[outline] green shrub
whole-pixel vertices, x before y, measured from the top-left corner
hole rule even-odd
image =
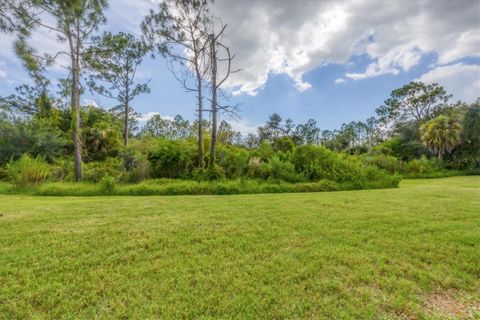
[[[120,156],[123,162],[125,173],[122,180],[126,182],[133,183],[137,183],[147,179],[150,177],[150,163],[145,155],[140,152],[130,148],[121,153]]]
[[[292,139],[288,137],[282,137],[275,139],[273,143],[273,148],[275,152],[281,152],[285,153],[289,152],[293,152],[296,146]]]
[[[193,174],[194,179],[198,181],[208,181],[225,179],[225,174],[223,168],[216,164],[213,167],[201,168],[194,169]]]
[[[151,165],[151,169],[152,177],[157,178],[186,178],[191,177],[192,172],[195,167],[195,161],[197,161],[197,148],[195,144],[187,141],[158,140],[157,145],[148,153],[148,160]]]
[[[105,176],[100,180],[99,187],[100,193],[105,194],[113,194],[115,190],[116,184],[115,178],[109,176]]]
[[[260,158],[263,161],[267,161],[276,154],[270,142],[266,141],[262,141],[259,147],[252,151],[252,156]]]
[[[441,169],[438,162],[434,160],[428,160],[424,155],[419,159],[414,159],[410,161],[405,163],[403,166],[402,172],[408,176],[420,176],[426,174],[430,174]]]
[[[390,173],[396,173],[401,171],[401,164],[397,158],[393,156],[377,154],[375,155],[366,155],[362,157],[363,162],[367,165],[373,165]]]
[[[106,158],[105,161],[100,161],[85,163],[83,167],[84,169],[84,173],[83,177],[85,181],[95,182],[99,182],[103,177],[109,176],[119,180],[125,175],[125,171],[123,165],[122,160],[115,158]]]
[[[329,150],[322,146],[305,145],[300,147],[295,150],[292,161],[297,172],[303,172],[310,181],[317,181],[321,179],[326,179],[336,181],[358,181],[364,179],[364,175],[362,172],[362,168],[361,164],[355,162],[352,158],[345,155],[339,154]]]
[[[9,162],[6,167],[7,173],[10,179],[17,188],[25,188],[37,185],[43,183],[48,177],[50,173],[50,168],[49,166],[42,157],[38,156],[35,158],[30,157],[28,154],[23,154],[19,159],[15,161],[12,158]]]
[[[217,149],[217,164],[222,167],[226,177],[232,179],[240,178],[246,175],[248,171],[249,165],[249,160],[250,156],[248,151],[239,147],[219,145]]]
[[[267,163],[263,163],[260,169],[262,178],[272,180],[281,180],[289,182],[298,182],[304,180],[303,176],[295,171],[294,165],[290,162],[283,161],[277,156],[273,156]]]
[[[9,178],[8,173],[6,169],[7,168],[0,167],[0,181],[8,180]]]
[[[261,178],[263,162],[260,157],[253,157],[249,159],[248,166],[247,176],[250,178]]]
[[[61,159],[56,159],[51,166],[52,170],[51,177],[52,180],[57,181],[73,181],[73,160],[68,158],[63,158],[65,159],[59,158]]]

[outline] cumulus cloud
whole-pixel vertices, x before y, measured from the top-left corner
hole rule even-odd
[[[149,113],[142,114],[135,120],[139,121],[142,124],[144,124],[149,120],[155,116],[161,114],[158,112],[147,112]],[[170,120],[174,120],[174,118],[173,116],[165,115],[161,115],[162,120],[163,119]]]
[[[341,78],[339,78],[335,80],[334,83],[337,84],[345,83],[345,79]]]
[[[246,135],[250,133],[256,133],[258,125],[251,124],[248,120],[244,119],[240,119],[237,121],[228,121],[231,125],[233,130],[238,131],[242,133],[242,135]]]
[[[229,85],[236,88],[236,93],[254,94],[263,87],[271,74],[286,74],[292,79],[299,90],[306,90],[311,86],[303,78],[305,73],[328,63],[346,64],[354,55],[365,54],[373,60],[364,72],[348,73],[346,77],[356,80],[388,74],[396,75],[402,71],[407,71],[419,64],[424,54],[436,53],[440,64],[451,63],[468,56],[478,56],[480,52],[480,33],[478,29],[478,15],[480,3],[476,0],[446,1],[427,0],[423,1],[403,1],[391,2],[365,0],[327,1],[282,1],[270,0],[258,1],[217,1],[214,5],[214,11],[229,27],[227,40],[237,56],[236,65],[243,70],[231,78]]]
[[[443,86],[448,93],[452,93],[455,99],[459,99],[468,102],[474,102],[480,95],[480,66],[460,63],[437,67],[424,74],[419,78],[417,80],[427,83],[438,83]]]
[[[459,62],[462,58],[480,55],[480,35],[478,22],[479,0],[460,0],[456,1],[440,0],[405,1],[362,0],[288,1],[268,0],[258,1],[254,0],[236,1],[214,1],[212,12],[228,25],[225,40],[235,54],[235,66],[243,70],[232,76],[227,84],[234,94],[245,94],[255,95],[266,83],[271,75],[282,74],[289,76],[299,90],[308,90],[311,86],[304,78],[305,74],[314,69],[330,63],[343,64],[350,63],[353,56],[364,54],[372,60],[365,70],[346,73],[345,78],[357,80],[388,74],[395,75],[413,68],[418,65],[425,54],[435,54],[437,58],[436,65],[444,65]],[[115,31],[126,31],[140,35],[140,23],[151,8],[157,8],[158,0],[117,0],[111,2],[106,14],[108,21],[106,28]],[[56,51],[65,44],[59,44],[54,35],[42,33],[33,37],[34,45],[44,52]],[[10,64],[16,59],[11,44],[12,36],[0,35],[0,56]]]
[[[98,108],[100,108],[99,104],[94,100],[92,99],[86,99],[82,100],[82,105],[88,106],[92,106]]]

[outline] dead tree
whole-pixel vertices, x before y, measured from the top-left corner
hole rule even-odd
[[[206,53],[208,48],[209,40],[205,27],[209,25],[208,7],[206,0],[195,1],[175,0],[169,0],[161,4],[158,12],[151,11],[142,24],[142,28],[144,32],[146,40],[156,46],[158,52],[170,60],[170,70],[174,76],[182,85],[187,92],[193,92],[196,94],[198,118],[198,163],[199,167],[204,167],[203,154],[203,127],[202,129],[204,107],[203,106],[203,91],[205,87],[204,79],[207,75],[209,65]],[[173,62],[179,63],[184,69],[181,71],[176,70]],[[189,82],[193,79],[193,84]]]
[[[227,25],[220,24],[220,31],[215,34],[215,19],[211,19],[211,28],[212,32],[209,36],[209,49],[210,71],[211,107],[210,111],[212,123],[211,124],[211,147],[209,161],[209,167],[214,167],[216,160],[217,134],[218,126],[218,112],[221,111],[227,113],[233,117],[238,117],[238,105],[220,105],[218,100],[219,96],[226,98],[226,94],[221,88],[225,83],[232,73],[238,72],[240,70],[232,70],[232,62],[236,55],[231,54],[230,48],[223,43],[223,38]],[[218,67],[219,63],[224,64],[223,76],[219,76],[219,71]]]

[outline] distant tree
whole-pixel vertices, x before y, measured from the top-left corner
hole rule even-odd
[[[179,115],[175,115],[174,119],[163,118],[157,114],[150,118],[140,132],[141,135],[148,134],[155,137],[159,137],[167,139],[177,140],[190,138],[194,136],[195,132],[194,127],[190,123],[190,122]]]
[[[329,130],[323,130],[320,135],[321,137],[321,143],[324,145],[329,141],[333,139],[334,137],[334,132],[333,132]]]
[[[151,92],[148,86],[148,81],[139,83],[135,81],[137,71],[145,55],[150,48],[141,41],[136,39],[133,35],[124,33],[113,34],[108,32],[103,34],[103,36],[94,38],[94,50],[89,50],[84,59],[85,63],[92,71],[88,84],[93,91],[108,98],[115,99],[123,108],[124,123],[123,127],[124,145],[128,146],[130,115],[132,108],[131,103],[139,94]]]
[[[390,123],[397,124],[412,120],[419,123],[423,120],[429,120],[438,114],[452,96],[447,94],[443,87],[435,83],[431,84],[425,84],[421,82],[412,82],[400,88],[396,89],[391,92],[391,97],[384,101],[384,105],[380,107],[376,110],[377,115],[382,123],[388,127]]]
[[[436,154],[440,160],[446,153],[450,153],[460,142],[461,126],[457,120],[441,115],[421,125],[420,130],[421,141],[435,154]]]
[[[237,144],[240,142],[241,138],[241,133],[232,129],[232,127],[227,121],[223,120],[220,123],[218,130],[218,141],[223,144]]]
[[[295,130],[295,126],[293,120],[289,118],[285,120],[285,123],[283,127],[283,135],[288,136],[289,136],[293,135]]]
[[[249,149],[252,149],[258,147],[260,143],[260,139],[259,138],[256,134],[252,133],[248,133],[244,141],[245,146]]]
[[[382,133],[379,126],[379,122],[375,117],[371,117],[366,120],[366,129],[367,143],[369,146],[373,146],[375,144],[382,141]]]
[[[298,144],[319,144],[320,140],[320,134],[321,130],[317,127],[317,123],[315,119],[310,119],[304,124],[298,124],[293,135],[296,139]]]
[[[258,136],[260,141],[266,140],[271,142],[280,137],[284,136],[284,127],[282,123],[282,117],[277,113],[273,113],[268,119],[264,126],[260,126],[258,129]]]

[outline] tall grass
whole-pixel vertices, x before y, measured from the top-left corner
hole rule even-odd
[[[399,176],[389,176],[385,178],[370,181],[360,187],[358,184],[350,183],[340,183],[328,180],[321,180],[317,182],[294,183],[282,182],[268,182],[260,180],[236,180],[202,181],[170,179],[165,179],[147,180],[137,184],[115,184],[113,180],[103,181],[99,184],[87,183],[46,183],[31,191],[34,195],[51,196],[85,196],[108,195],[137,195],[141,196],[152,195],[218,195],[241,194],[280,193],[307,192],[335,191],[361,189],[393,188],[398,187],[400,180]]]
[[[12,182],[16,188],[20,189],[24,189],[30,187],[43,183],[48,177],[50,173],[50,168],[43,158],[38,156],[35,159],[27,154],[23,154],[18,160],[11,159],[7,165],[6,169],[8,177]]]

